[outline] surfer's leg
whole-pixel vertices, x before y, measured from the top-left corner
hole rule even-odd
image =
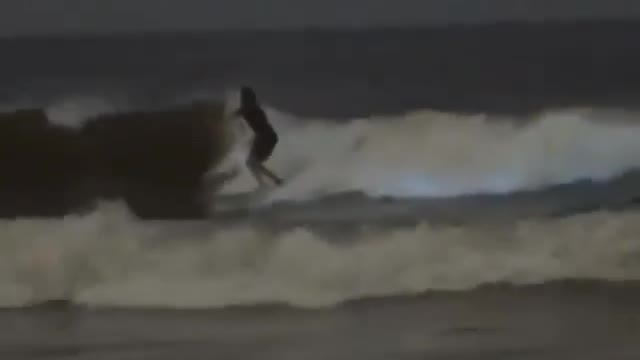
[[[253,175],[259,183],[261,187],[265,186],[264,176],[265,176],[272,180],[275,184],[279,186],[283,184],[283,180],[276,175],[262,164],[254,160],[247,163],[247,164]]]
[[[263,180],[262,174],[263,175],[260,170],[257,163],[254,161],[249,161],[248,160],[247,165],[251,172],[254,177],[259,184],[260,188],[265,186],[264,178]]]
[[[256,179],[262,179],[262,175],[263,175],[271,179],[276,185],[280,185],[284,182],[271,171],[264,166],[263,164],[271,155],[277,141],[278,140],[266,137],[255,138],[251,151],[247,160],[247,166],[250,168]],[[263,181],[259,180],[260,184],[264,185]]]
[[[279,186],[283,184],[283,180],[276,175],[263,164],[257,163],[256,165],[258,169],[261,172],[272,180],[275,184]]]

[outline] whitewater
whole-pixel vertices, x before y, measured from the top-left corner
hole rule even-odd
[[[334,306],[346,301],[370,297],[411,295],[444,290],[471,290],[479,286],[500,283],[519,285],[539,284],[555,280],[580,279],[613,281],[640,280],[640,243],[636,240],[640,229],[640,216],[636,212],[610,213],[605,211],[552,220],[527,220],[491,225],[432,225],[427,221],[415,227],[364,230],[352,235],[326,237],[302,226],[277,233],[249,226],[222,229],[206,224],[145,223],[132,218],[119,204],[107,204],[90,214],[57,220],[26,219],[4,220],[0,223],[1,248],[0,253],[0,304],[4,307],[25,306],[53,300],[68,300],[78,304],[114,307],[207,308],[278,303],[307,308]]]
[[[320,232],[311,224],[275,230],[248,221],[225,225],[223,221],[140,221],[120,202],[105,202],[89,213],[71,214],[62,219],[6,219],[0,221],[0,307],[20,307],[60,299],[90,306],[204,308],[279,303],[308,308],[334,306],[354,299],[410,295],[449,290],[461,291],[498,283],[525,285],[567,279],[640,280],[640,215],[634,211],[613,212],[602,210],[556,218],[519,218],[481,223],[439,223],[426,217],[415,225],[400,227],[364,221],[356,232]],[[388,197],[403,201],[422,198],[450,198],[478,194],[507,195],[581,180],[606,181],[638,167],[640,125],[631,121],[634,117],[601,110],[573,109],[548,111],[526,119],[496,118],[484,114],[468,115],[422,110],[403,114],[349,120],[305,119],[271,108],[267,112],[282,139],[268,165],[288,180],[285,186],[273,191],[263,206],[292,201],[302,207],[330,195],[357,192],[371,198]],[[223,163],[211,165],[214,172],[242,164],[249,138],[241,123],[225,117],[234,145]],[[55,106],[50,120],[76,128],[97,102],[91,101],[82,105]],[[220,193],[243,192],[256,185],[246,172],[223,188]],[[339,205],[346,210],[351,205],[346,200]]]
[[[635,115],[611,111],[584,109],[549,110],[526,119],[495,117],[485,114],[471,115],[439,112],[427,109],[395,115],[338,121],[329,119],[301,119],[274,109],[269,109],[269,115],[281,139],[268,165],[288,179],[285,185],[271,192],[267,202],[282,201],[306,201],[342,192],[360,192],[371,197],[411,198],[420,197],[449,197],[477,194],[507,194],[519,191],[537,190],[550,186],[585,180],[605,181],[640,167],[638,138],[640,131]],[[237,140],[227,159],[213,171],[224,171],[243,163],[250,138],[243,126],[232,123]],[[249,191],[255,184],[245,169],[236,180],[227,184],[222,193]]]

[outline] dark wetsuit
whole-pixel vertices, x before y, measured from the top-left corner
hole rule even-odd
[[[257,104],[242,106],[238,112],[246,121],[254,132],[255,136],[251,150],[249,159],[261,163],[267,160],[271,155],[278,141],[278,137],[272,126],[270,125],[264,112]]]
[[[265,175],[278,185],[282,184],[283,180],[266,168],[263,164],[271,155],[278,141],[278,137],[274,129],[269,123],[266,115],[259,104],[255,92],[249,87],[246,86],[241,88],[241,105],[237,113],[243,117],[255,134],[251,150],[247,160],[247,164],[258,181],[263,185],[262,175]]]

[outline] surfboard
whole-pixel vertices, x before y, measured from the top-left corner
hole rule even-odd
[[[258,190],[232,194],[226,194],[216,195],[214,198],[214,202],[213,206],[216,211],[224,211],[244,209],[250,208],[264,198],[267,193],[263,190],[258,189]]]
[[[272,173],[268,170],[275,178],[270,181],[270,186],[260,186],[251,191],[223,194],[217,193],[213,198],[213,210],[215,213],[244,211],[250,211],[262,202],[272,190],[283,185],[285,180]],[[228,181],[237,175],[237,172],[232,172],[213,174],[208,175],[210,183],[216,182],[222,184]]]
[[[213,197],[213,209],[215,213],[246,211],[250,211],[259,207],[274,188],[268,187],[264,187],[262,188],[258,188],[252,191],[242,192],[230,194],[219,194]]]

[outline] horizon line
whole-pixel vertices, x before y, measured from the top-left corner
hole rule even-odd
[[[47,32],[29,32],[14,34],[0,35],[0,39],[51,38],[132,36],[146,36],[163,35],[229,33],[255,33],[260,32],[269,33],[324,32],[366,32],[397,31],[457,28],[469,28],[499,26],[573,25],[586,24],[640,23],[640,18],[624,16],[609,16],[611,17],[589,18],[582,17],[574,18],[527,19],[508,19],[492,21],[465,21],[441,23],[376,24],[362,25],[320,25],[316,24],[304,25],[237,27],[216,28],[212,27],[180,27],[136,30],[128,29],[94,30],[86,30],[70,29]]]

